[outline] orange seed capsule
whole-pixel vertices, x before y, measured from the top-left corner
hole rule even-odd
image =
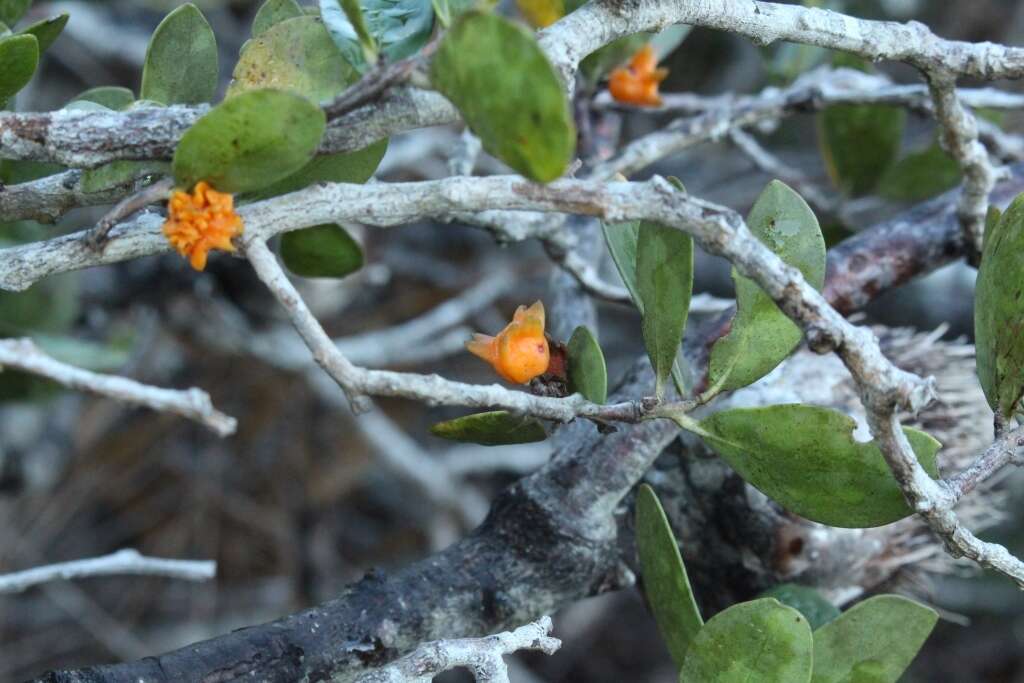
[[[518,307],[511,322],[496,336],[477,334],[465,344],[469,351],[492,365],[496,372],[507,381],[518,384],[524,384],[547,371],[550,359],[550,350],[544,333],[545,313],[542,302],[538,301],[529,307],[523,306]]]
[[[206,265],[208,253],[212,248],[232,252],[236,250],[231,239],[242,234],[244,227],[242,219],[233,209],[233,195],[213,190],[206,181],[199,181],[191,194],[185,191],[175,191],[168,203],[168,216],[163,226],[163,233],[174,248],[183,256],[187,257],[195,270],[202,271]]]
[[[615,101],[642,106],[660,106],[662,102],[658,91],[659,85],[668,75],[668,70],[664,68],[657,68],[657,57],[651,44],[648,43],[632,57],[628,65],[612,70],[609,82],[609,90]]]

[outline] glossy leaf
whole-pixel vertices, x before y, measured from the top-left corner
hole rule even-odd
[[[639,225],[636,268],[638,293],[643,303],[643,340],[655,372],[657,396],[661,396],[679,351],[688,315],[692,292],[694,251],[692,238],[681,230],[645,221]]]
[[[998,413],[1009,418],[1019,407],[1024,390],[1024,194],[1016,198],[996,222],[988,221],[975,290],[975,339],[978,376],[989,405]]]
[[[803,517],[832,526],[855,528],[880,526],[908,516],[912,512],[875,442],[859,442],[854,439],[855,421],[846,415],[828,408],[796,404],[787,404],[756,408],[738,408],[715,413],[699,423],[703,440],[747,481],[788,510]],[[936,456],[941,444],[926,433],[906,427],[905,433],[920,463],[931,476],[937,477]]]
[[[781,584],[763,593],[758,597],[772,598],[799,611],[807,620],[812,629],[816,629],[838,617],[841,613],[839,609],[816,590],[810,587],[791,583]]]
[[[21,34],[30,34],[35,36],[38,42],[39,50],[40,54],[44,52],[52,45],[63,30],[66,25],[69,18],[69,14],[65,13],[57,16],[42,20],[30,25],[18,33]]]
[[[280,251],[283,262],[293,274],[305,277],[320,277],[341,278],[361,268],[364,262],[363,252],[360,246],[342,226],[335,224],[326,224],[284,233],[281,239]]]
[[[251,31],[252,37],[258,37],[273,26],[288,19],[304,16],[303,8],[294,0],[266,0],[261,6],[254,17]]]
[[[542,423],[537,419],[526,416],[517,416],[505,411],[493,411],[474,414],[438,423],[429,429],[434,436],[454,441],[473,443],[490,446],[517,444],[544,441],[547,437]]]
[[[595,403],[604,404],[607,398],[607,371],[603,353],[596,339],[586,326],[578,326],[574,331],[567,345],[568,365],[568,373],[571,391],[580,393],[587,399]]]
[[[369,34],[373,37],[382,54],[390,61],[396,61],[415,54],[429,40],[433,28],[434,16],[432,0],[363,0],[360,4]],[[365,70],[367,66],[357,33],[338,0],[319,0],[321,15],[334,41],[351,64],[360,70]]]
[[[211,101],[218,86],[218,53],[215,35],[207,20],[195,5],[188,3],[179,7],[166,16],[157,27],[150,40],[143,69],[140,98],[166,104],[195,104]]]
[[[10,27],[12,27],[23,17],[31,3],[32,0],[0,0],[0,22]]]
[[[902,597],[894,595],[880,595],[860,602],[834,620],[814,632],[814,671],[812,683],[896,683],[917,654],[934,627],[938,616],[934,610]]]
[[[879,181],[898,156],[906,117],[905,109],[897,107],[878,105],[843,104],[829,107],[819,114],[817,120],[819,144],[827,170],[836,187],[853,196],[859,196],[870,192],[878,185]]]
[[[293,91],[319,103],[332,98],[358,79],[358,74],[348,62],[334,43],[320,19],[312,16],[301,16],[281,21],[269,27],[257,37],[247,42],[233,71],[233,79],[227,93],[229,98],[252,89],[269,88]]]
[[[269,186],[247,195],[245,199],[252,200],[266,198],[295,191],[319,182],[364,183],[374,174],[387,149],[388,140],[381,140],[364,149],[351,152],[316,156],[305,166],[293,174]]]
[[[961,179],[961,174],[958,163],[951,157],[935,142],[923,150],[909,154],[890,167],[879,183],[878,191],[881,196],[901,201],[916,202],[938,195],[958,185]]]
[[[5,100],[20,91],[31,79],[38,65],[39,53],[38,39],[31,35],[13,35],[0,39],[0,89],[0,101]]]
[[[134,94],[130,89],[117,86],[100,86],[86,90],[75,97],[74,101],[78,102],[83,101],[88,101],[96,103],[115,111],[122,111],[128,108],[135,100]]]
[[[737,312],[728,334],[716,342],[711,351],[708,383],[712,393],[736,389],[750,384],[767,374],[786,358],[800,342],[802,334],[798,326],[788,318],[754,281],[742,276],[733,268],[737,305]],[[747,217],[747,224],[753,234],[787,263],[798,268],[812,286],[819,289],[823,286],[825,271],[825,242],[816,218],[804,200],[795,191],[776,179],[765,188]]]
[[[680,673],[680,683],[808,683],[812,674],[812,633],[807,621],[799,612],[769,597],[734,605],[710,619],[697,635],[688,651]]]
[[[464,13],[446,34],[431,65],[431,79],[435,87],[453,102],[486,150],[526,177],[542,182],[554,180],[564,173],[574,154],[576,135],[568,101],[559,76],[539,47],[534,36],[524,27],[497,15],[475,10]]]
[[[260,189],[285,178],[306,165],[313,157],[325,129],[325,116],[322,109],[301,95],[273,90],[253,90],[227,99],[202,117],[184,134],[175,152],[173,163],[174,176],[179,186],[190,187],[200,180],[207,180],[214,188],[224,192],[236,193]]]
[[[636,503],[636,543],[642,572],[644,591],[662,636],[677,667],[682,667],[689,646],[703,625],[703,620],[697,607],[677,543],[666,516],[656,495],[651,487],[645,484],[638,488]]]

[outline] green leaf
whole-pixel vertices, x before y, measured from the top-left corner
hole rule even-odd
[[[30,34],[35,36],[38,42],[40,54],[44,52],[52,45],[63,30],[69,18],[69,14],[66,13],[34,23],[17,33],[21,34]]]
[[[320,277],[341,278],[363,267],[364,259],[362,249],[343,227],[336,224],[324,224],[285,233],[281,238],[280,251],[283,262],[292,273],[305,277]]]
[[[12,27],[23,17],[31,3],[32,0],[0,0],[0,22],[8,26]]]
[[[39,58],[39,47],[37,39],[31,35],[13,35],[0,39],[0,63],[3,67],[0,71],[0,101],[5,100],[20,91],[31,79],[37,67]]]
[[[636,502],[636,543],[641,566],[645,594],[663,638],[677,667],[683,666],[688,648],[703,626],[703,621],[695,601],[690,583],[675,538],[663,509],[652,488],[646,484],[639,486]]]
[[[378,51],[377,44],[368,27],[358,0],[340,0],[343,11],[355,31],[366,62],[372,64],[376,63]]]
[[[918,202],[937,195],[958,185],[961,178],[961,174],[958,163],[944,151],[936,141],[925,149],[908,155],[891,166],[879,183],[879,194],[884,197],[900,201]]]
[[[291,93],[272,90],[254,90],[237,95],[222,102],[198,120],[183,136],[175,152],[173,163],[174,176],[179,186],[189,187],[201,180],[206,180],[219,191],[237,193],[259,189],[287,177],[307,164],[315,153],[325,128],[324,111],[304,97]]]
[[[233,71],[233,80],[228,89],[228,98],[253,89],[272,88],[296,92],[318,103],[332,98],[358,79],[358,74],[345,58],[331,39],[321,19],[311,16],[301,16],[281,21],[268,28],[259,36],[247,42]]]
[[[207,20],[195,5],[188,3],[179,7],[166,16],[157,27],[150,40],[143,69],[140,98],[167,104],[195,104],[211,101],[218,86],[218,53],[215,35]]]
[[[253,37],[258,37],[274,25],[291,18],[300,17],[304,15],[302,8],[295,0],[266,0],[257,12],[254,18],[251,31]]]
[[[785,315],[768,295],[753,281],[742,276],[733,268],[737,305],[737,312],[728,334],[716,342],[711,351],[709,373],[710,394],[736,389],[750,384],[767,374],[786,358],[800,342],[802,335],[800,328]],[[825,243],[816,218],[806,203],[796,192],[780,181],[774,180],[765,188],[747,217],[747,224],[754,235],[787,263],[798,268],[809,283],[818,290],[823,286],[825,271]]]
[[[643,304],[637,288],[636,264],[637,260],[637,244],[639,232],[640,221],[609,224],[602,222],[601,224],[607,247],[626,289],[629,293],[638,310],[643,314]]]
[[[372,176],[386,152],[388,141],[385,139],[372,144],[364,149],[352,152],[316,156],[305,166],[293,174],[280,181],[246,196],[246,200],[256,200],[296,191],[318,182],[364,183]]]
[[[373,37],[382,54],[391,62],[414,55],[429,40],[433,29],[434,15],[432,0],[362,0],[360,5],[369,35]],[[368,66],[355,29],[338,0],[319,0],[321,14],[332,38],[352,65],[363,72]]]
[[[96,103],[115,111],[122,111],[128,108],[135,100],[133,92],[127,88],[116,86],[100,86],[86,90],[74,98],[74,102],[88,101]]]
[[[150,175],[166,175],[170,173],[171,163],[152,160],[146,161],[118,160],[96,168],[83,171],[80,185],[83,192],[98,192],[128,184]]]
[[[1002,212],[996,205],[990,205],[986,214],[983,238],[983,244],[988,242],[993,230],[998,226],[1002,216]]]
[[[812,629],[816,629],[838,617],[841,613],[839,609],[816,590],[810,587],[791,583],[784,583],[764,592],[758,597],[772,598],[799,611],[807,620]]]
[[[687,319],[692,292],[693,278],[693,240],[688,234],[674,228],[645,221],[639,225],[636,268],[638,292],[643,303],[643,339],[655,373],[657,397],[663,395],[665,381],[670,375],[674,361],[678,355]]]
[[[547,435],[541,422],[534,418],[526,416],[517,416],[505,411],[493,411],[469,415],[435,424],[430,429],[431,434],[448,440],[492,446],[538,442],[546,439]]]
[[[600,404],[606,403],[607,395],[607,373],[605,361],[602,351],[596,339],[586,326],[578,326],[574,331],[567,345],[568,365],[568,373],[571,391],[581,393],[587,400]]]
[[[839,617],[814,632],[814,671],[812,683],[896,683],[917,654],[935,625],[937,618],[935,611],[906,598],[894,595],[880,595],[863,601],[852,607]]]
[[[828,172],[836,187],[853,196],[863,195],[872,191],[898,155],[906,116],[904,108],[880,105],[843,104],[828,107],[817,116],[819,146]]]
[[[716,413],[700,422],[700,436],[744,479],[791,512],[812,520],[836,527],[860,528],[884,525],[913,514],[876,443],[855,441],[853,434],[856,424],[851,417],[829,408],[796,404],[731,409]],[[938,477],[935,460],[941,444],[926,433],[910,428],[903,429],[920,463],[931,477]]]
[[[680,683],[806,683],[812,678],[812,633],[807,621],[799,612],[768,597],[735,605],[716,615],[706,623],[693,641],[680,672]]]
[[[554,180],[564,173],[574,154],[576,135],[568,101],[560,77],[539,47],[533,34],[524,27],[499,16],[477,10],[464,12],[446,34],[431,65],[431,79],[435,87],[455,104],[474,133],[480,138],[485,149],[528,178],[542,182]]]
[[[994,225],[988,221],[975,290],[975,337],[978,377],[991,409],[1009,418],[1017,410],[1024,390],[1024,195],[1018,195]]]

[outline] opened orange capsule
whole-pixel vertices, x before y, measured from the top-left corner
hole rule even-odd
[[[662,102],[659,92],[659,85],[668,76],[668,68],[657,68],[657,57],[651,44],[648,43],[632,57],[628,65],[612,70],[609,82],[609,91],[615,100],[624,103],[643,106],[660,106]]]
[[[206,181],[199,181],[191,194],[185,191],[175,191],[168,202],[168,216],[163,226],[163,233],[174,248],[183,256],[187,257],[195,270],[202,271],[205,267],[210,249],[218,249],[230,252],[236,251],[231,239],[242,234],[244,227],[242,218],[233,210],[233,195],[216,191]]]
[[[466,343],[466,347],[470,352],[491,364],[500,376],[510,382],[518,384],[524,384],[547,371],[550,360],[550,353],[548,343],[544,333],[545,321],[545,312],[541,300],[528,307],[519,306],[509,324],[495,336],[475,334],[473,339]]]

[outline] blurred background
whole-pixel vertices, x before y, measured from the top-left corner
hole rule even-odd
[[[218,577],[208,584],[139,577],[100,578],[44,585],[20,594],[0,596],[0,681],[18,681],[51,669],[138,658],[290,613],[328,599],[373,568],[397,568],[449,544],[481,521],[494,494],[546,460],[550,446],[496,447],[456,446],[428,435],[429,425],[467,412],[381,399],[375,412],[355,420],[332,383],[309,365],[305,349],[244,261],[220,256],[199,274],[174,254],[50,278],[22,294],[0,293],[0,335],[34,334],[63,349],[69,361],[163,386],[197,386],[211,393],[216,406],[239,419],[238,434],[223,440],[187,421],[60,389],[10,371],[0,375],[0,573],[133,547],[150,556],[217,560]],[[551,261],[535,241],[500,246],[487,232],[461,225],[424,223],[386,230],[346,226],[363,243],[368,265],[345,280],[298,280],[316,314],[353,360],[363,365],[429,372],[469,382],[492,382],[493,374],[461,347],[472,331],[496,332],[518,304],[549,297]],[[121,85],[137,91],[149,33],[180,2],[113,0],[104,2],[34,2],[28,20],[66,12],[72,17],[30,86],[17,97],[18,110],[57,110],[90,86]],[[1005,579],[942,575],[917,588],[946,614],[906,680],[1024,681],[1024,596]],[[554,616],[564,646],[556,655],[515,657],[514,681],[674,681],[675,672],[637,590],[628,590],[582,602]],[[694,29],[670,57],[663,92],[754,93],[835,58],[825,51],[787,44],[763,48],[722,32]],[[988,0],[960,3],[920,0],[835,1],[826,5],[866,18],[918,19],[943,37],[1018,45],[1024,43],[1024,2]],[[931,330],[944,323],[946,338],[970,337],[973,270],[957,264],[882,297],[868,312],[868,321]],[[679,176],[692,194],[745,211],[770,178],[727,141],[696,146],[643,172]],[[957,183],[941,154],[898,173],[915,182],[844,201],[841,216],[821,220],[834,242]],[[456,128],[435,128],[394,136],[376,177],[384,182],[443,178],[461,135]],[[814,114],[798,114],[757,135],[760,142],[835,198],[818,146]],[[259,4],[240,0],[196,0],[217,33],[224,87]],[[600,335],[613,383],[641,350],[638,314],[626,306],[599,304]],[[25,222],[0,225],[0,239],[9,244],[86,228],[104,214],[102,208],[75,210],[54,227]],[[930,151],[936,134],[930,120],[910,113],[899,143],[901,161]],[[728,264],[702,255],[694,291],[731,297]],[[626,141],[668,123],[671,114],[622,112],[610,114]],[[1024,552],[1021,501],[1010,494],[1004,522],[988,536]],[[882,64],[876,67],[900,82],[918,82],[911,69]],[[1018,115],[992,115],[1005,132],[1019,131]],[[503,172],[499,163],[483,156],[475,173]],[[440,315],[435,307],[454,300],[456,315]],[[8,167],[4,183],[23,181]]]

